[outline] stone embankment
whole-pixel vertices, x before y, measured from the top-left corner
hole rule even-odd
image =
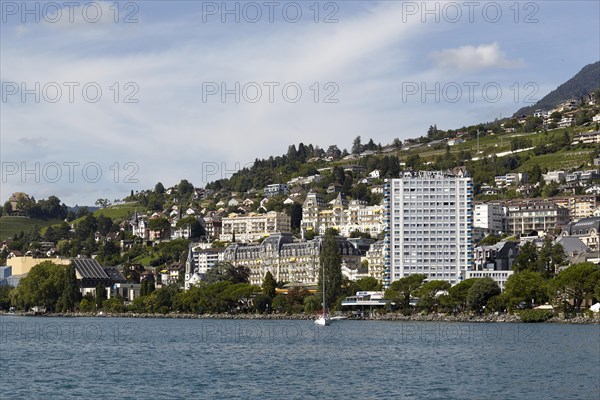
[[[29,312],[25,313],[21,312],[10,314],[2,312],[0,315],[33,316],[35,315],[49,317],[101,317],[124,318],[162,318],[185,319],[214,319],[257,320],[313,320],[316,316],[305,314],[230,314],[224,313],[208,314],[171,313],[165,314],[143,313],[109,313],[99,312],[83,313],[79,312],[73,313],[58,313],[36,314]],[[521,318],[517,315],[511,314],[490,314],[484,315],[464,314],[450,315],[433,313],[425,315],[420,314],[404,315],[397,313],[390,313],[361,318],[349,318],[349,320],[394,321],[449,322],[494,323],[514,323],[521,322]],[[598,313],[591,317],[579,316],[567,319],[557,316],[551,318],[545,322],[552,323],[568,323],[579,324],[600,323],[600,314]]]

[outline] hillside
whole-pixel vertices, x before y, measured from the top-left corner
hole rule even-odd
[[[555,107],[562,102],[574,98],[579,99],[600,88],[600,60],[598,62],[585,66],[573,77],[545,96],[534,105],[521,108],[513,116],[530,115],[537,109],[549,110]]]
[[[27,234],[37,228],[37,229],[56,224],[60,224],[62,220],[53,219],[45,220],[25,217],[9,216],[4,216],[0,218],[0,240],[2,240],[13,237],[16,233],[18,235],[22,231]]]

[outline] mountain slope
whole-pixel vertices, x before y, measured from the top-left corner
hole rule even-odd
[[[583,67],[577,74],[541,99],[535,105],[521,108],[513,116],[530,115],[537,109],[550,110],[562,102],[573,98],[578,99],[599,88],[600,88],[600,61]]]

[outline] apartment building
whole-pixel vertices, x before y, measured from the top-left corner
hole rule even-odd
[[[233,213],[226,217],[222,218],[222,232],[220,236],[220,241],[236,241],[249,243],[258,241],[262,238],[268,237],[271,233],[280,232],[291,232],[291,218],[286,214],[281,212],[271,211],[263,214],[256,213],[244,214],[239,214]]]
[[[220,216],[215,215],[211,215],[203,218],[204,222],[204,226],[206,234],[208,240],[215,240],[219,239],[222,232],[222,220]]]
[[[188,290],[193,285],[201,281],[205,274],[219,262],[224,261],[224,249],[211,248],[209,243],[191,243],[189,248],[185,266],[185,289]]]
[[[273,233],[260,244],[252,244],[234,243],[225,250],[223,258],[225,262],[229,262],[236,266],[247,266],[250,270],[250,284],[261,285],[267,271],[270,271],[278,282],[290,282],[311,285],[317,284],[320,262],[319,258],[323,243],[323,237],[319,237],[306,241],[296,241],[290,233]],[[352,270],[359,270],[361,259],[360,253],[346,238],[338,237],[337,241],[342,261],[342,268],[348,268]]]
[[[569,221],[569,209],[561,207],[550,201],[540,201],[536,200],[530,201],[524,200],[507,202],[507,223],[508,233],[512,235],[519,236],[533,231],[546,232],[564,227]]]
[[[313,231],[322,236],[328,228],[336,228],[341,235],[347,237],[354,231],[358,231],[376,236],[383,232],[385,225],[383,221],[384,217],[384,209],[383,205],[368,206],[367,203],[359,200],[351,200],[348,204],[340,192],[329,209],[326,205],[321,195],[314,193],[309,193],[303,205],[303,215],[301,225],[305,231]]]
[[[571,221],[577,221],[583,218],[591,217],[594,211],[600,204],[600,196],[592,194],[588,195],[578,195],[563,197],[555,197],[551,199],[553,203],[560,207],[568,209]]]
[[[385,243],[386,247],[386,275],[383,282],[386,287],[394,281],[413,274],[426,274],[428,280],[443,280],[455,284],[465,279],[466,271],[473,266],[472,241],[473,217],[473,181],[463,170],[455,174],[439,171],[420,171],[418,172],[406,172],[400,179],[387,179],[385,185],[385,201],[387,224]]]
[[[507,232],[507,222],[506,209],[503,204],[497,203],[479,203],[474,205],[474,221],[473,225],[474,229],[479,230],[484,236],[489,234],[500,235]]]
[[[383,283],[386,268],[385,267],[385,261],[384,257],[385,253],[385,245],[384,241],[379,241],[372,244],[371,245],[364,258],[368,264],[368,275],[378,280]]]

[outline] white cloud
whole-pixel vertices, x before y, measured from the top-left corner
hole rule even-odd
[[[500,48],[498,42],[487,44],[482,44],[478,46],[467,45],[456,48],[432,52],[431,56],[438,67],[445,69],[463,71],[468,71],[497,68],[515,68],[523,63],[518,60],[510,60]]]

